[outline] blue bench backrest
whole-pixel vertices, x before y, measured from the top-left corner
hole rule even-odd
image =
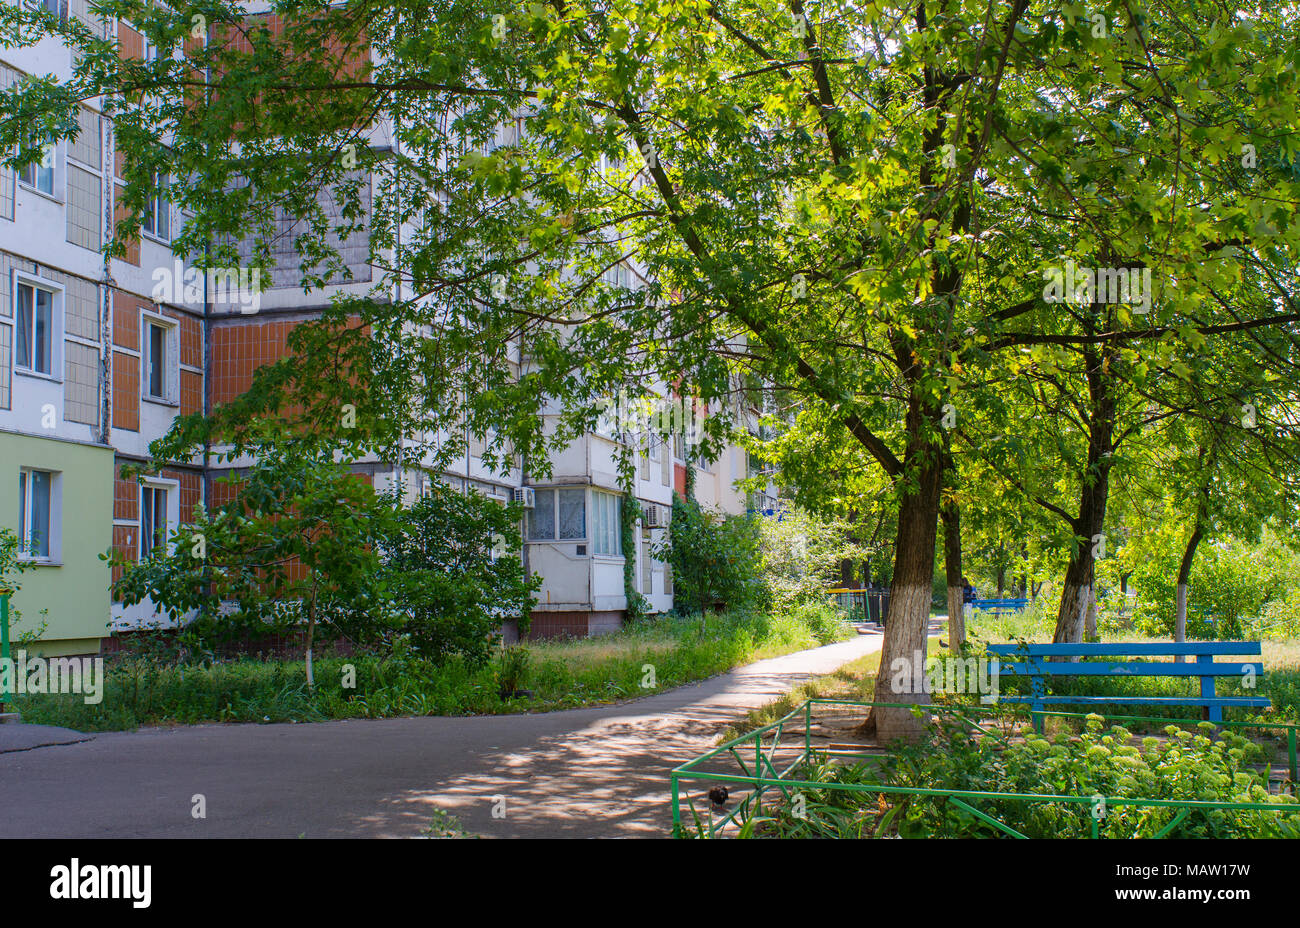
[[[1260,677],[1264,671],[1261,663],[1236,661],[1214,662],[1215,655],[1253,655],[1262,653],[1261,642],[1236,641],[1232,642],[1188,642],[1005,644],[988,645],[987,652],[997,660],[999,673],[1032,678],[1033,695],[1026,697],[1005,697],[1008,702],[1029,702],[1040,711],[1045,703],[1076,704],[1122,702],[1135,704],[1196,705],[1205,707],[1211,721],[1222,721],[1222,708],[1227,705],[1260,707],[1271,705],[1266,697],[1215,697],[1214,677]],[[1045,695],[1044,676],[1151,676],[1200,678],[1200,697],[1077,697]],[[1194,657],[1195,663],[1132,661],[1053,662],[1046,659],[1054,657],[1146,657],[1175,655]]]
[[[1107,643],[1103,642],[1069,643],[1013,643],[989,645],[986,651],[991,654],[1014,656],[1163,656],[1180,655],[1189,656],[1262,654],[1262,646],[1260,641],[1237,641],[1233,642],[1180,642]]]

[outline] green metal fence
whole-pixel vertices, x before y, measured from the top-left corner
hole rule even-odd
[[[673,770],[670,775],[674,836],[683,836],[682,785],[698,781],[742,787],[749,790],[733,809],[714,820],[710,808],[700,836],[713,837],[761,812],[764,794],[776,791],[788,802],[801,790],[838,790],[886,795],[944,798],[988,824],[1015,838],[1028,837],[980,810],[973,804],[983,800],[1011,800],[1035,803],[1060,803],[1092,807],[1092,837],[1099,837],[1099,809],[1126,807],[1179,809],[1174,818],[1152,837],[1164,838],[1191,813],[1198,810],[1230,810],[1300,814],[1300,804],[1250,803],[1098,796],[1083,796],[916,788],[884,784],[842,783],[802,780],[790,776],[797,768],[813,759],[812,724],[814,705],[852,706],[865,710],[878,707],[912,709],[912,704],[810,698],[782,718],[729,741]],[[999,710],[990,707],[929,705],[926,711],[947,717],[1005,743],[1005,737],[979,723]],[[1297,791],[1297,732],[1300,722],[1216,722],[1219,727],[1253,728],[1286,732],[1291,790]],[[1165,724],[1199,725],[1203,720],[1136,716],[1105,716],[1108,722],[1132,721]],[[720,757],[734,764],[740,772],[726,773],[702,769],[705,764]],[[782,736],[802,733],[802,747],[795,746],[793,756],[783,759],[779,755],[791,746],[782,746]],[[1039,716],[1085,719],[1090,713],[1042,711]],[[868,756],[868,752],[836,754],[836,756]],[[688,795],[686,803],[693,812],[695,806]],[[1016,708],[1016,716],[1030,717]]]

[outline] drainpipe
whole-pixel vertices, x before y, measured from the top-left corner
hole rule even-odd
[[[108,254],[107,246],[113,235],[113,203],[115,188],[114,138],[112,123],[101,113],[99,119],[104,195],[103,199],[104,231],[102,276],[97,285],[101,316],[100,323],[101,349],[99,377],[100,407],[98,440],[105,445],[110,445],[112,418],[112,355],[113,351],[112,292],[111,260]],[[114,467],[114,480],[117,475]]]

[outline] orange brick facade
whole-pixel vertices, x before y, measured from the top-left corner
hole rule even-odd
[[[231,401],[249,389],[252,383],[253,373],[260,366],[280,359],[288,353],[287,342],[289,334],[298,323],[293,320],[259,321],[242,321],[215,325],[209,332],[211,347],[211,362],[209,370],[211,398],[214,405]]]

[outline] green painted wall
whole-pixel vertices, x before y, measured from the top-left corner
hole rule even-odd
[[[10,603],[22,612],[21,622],[11,632],[11,639],[46,622],[43,646],[35,649],[51,655],[99,652],[99,640],[107,635],[110,612],[110,571],[99,555],[108,549],[112,535],[113,478],[114,454],[110,448],[0,432],[0,525],[18,532],[18,469],[31,467],[58,473],[59,512],[55,516],[61,550],[58,564],[25,571],[14,578],[20,587]]]

